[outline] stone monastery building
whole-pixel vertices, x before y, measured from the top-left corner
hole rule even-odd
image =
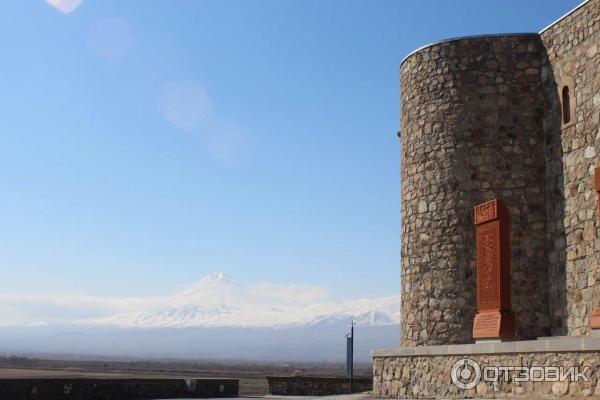
[[[510,213],[511,225],[512,308],[516,317],[516,339],[520,340],[562,335],[587,335],[592,310],[600,306],[600,253],[598,200],[594,185],[594,168],[600,166],[600,0],[589,0],[538,33],[490,35],[445,40],[416,50],[405,58],[400,69],[401,82],[402,268],[401,345],[408,346],[472,343],[473,320],[476,313],[476,256],[473,206],[500,197]]]
[[[543,396],[600,396],[600,0],[588,0],[538,33],[485,35],[450,39],[424,46],[408,55],[401,64],[401,183],[402,189],[401,324],[401,348],[373,350],[373,395],[390,398],[539,398]]]

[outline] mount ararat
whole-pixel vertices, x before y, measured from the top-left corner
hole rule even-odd
[[[109,326],[125,328],[179,328],[200,327],[275,328],[309,326],[319,324],[333,324],[346,321],[354,320],[360,325],[393,325],[399,323],[399,297],[395,296],[373,299],[362,299],[339,302],[312,302],[321,295],[315,288],[311,292],[299,286],[287,286],[285,291],[280,287],[264,283],[256,288],[233,283],[224,273],[212,273],[197,283],[167,298],[153,310],[119,314],[101,318],[75,321],[74,324],[100,326]]]
[[[57,322],[53,321],[38,322],[0,328],[0,351],[14,353],[130,357],[191,358],[309,361],[342,361],[345,356],[345,335],[350,321],[356,321],[355,359],[365,361],[369,360],[371,348],[396,347],[399,336],[399,296],[341,301],[337,302],[329,300],[325,289],[298,285],[281,285],[266,283],[258,285],[245,285],[234,282],[222,273],[214,273],[172,295],[161,298],[150,298],[146,301],[136,300],[137,309],[103,315]]]

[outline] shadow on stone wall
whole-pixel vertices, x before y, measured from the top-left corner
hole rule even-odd
[[[567,251],[566,235],[564,221],[566,203],[565,198],[563,154],[561,119],[561,104],[559,96],[558,82],[560,77],[556,77],[545,46],[542,57],[542,80],[545,98],[543,123],[545,146],[545,180],[546,202],[546,241],[548,265],[548,306],[551,323],[551,335],[566,335],[568,330],[567,323],[567,280],[566,273]]]
[[[538,35],[479,38],[457,43],[457,53],[464,47],[465,61],[458,75],[462,85],[458,93],[462,105],[454,134],[458,144],[454,166],[455,187],[449,188],[458,207],[456,213],[461,225],[465,226],[464,238],[459,246],[461,253],[458,262],[458,279],[461,290],[469,293],[466,304],[461,311],[464,315],[464,322],[470,333],[476,309],[476,248],[473,206],[497,198],[501,198],[509,210],[511,218],[512,305],[517,319],[517,337],[520,341],[549,335],[551,322],[548,316],[547,292],[548,270],[546,242],[546,216],[544,135],[542,125],[544,113],[544,92],[542,83],[540,54],[544,48]]]

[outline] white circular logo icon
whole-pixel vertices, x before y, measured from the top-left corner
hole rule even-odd
[[[458,387],[466,390],[474,388],[481,380],[481,370],[479,365],[474,361],[470,359],[459,359],[453,366],[451,370],[451,378],[453,383]]]

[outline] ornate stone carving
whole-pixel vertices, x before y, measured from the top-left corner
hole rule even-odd
[[[477,270],[477,313],[473,326],[473,338],[478,339],[490,338],[513,339],[515,334],[514,314],[511,310],[510,239],[510,217],[507,209],[499,198],[491,201],[475,206],[474,217],[476,228]]]
[[[591,314],[590,319],[589,327],[593,330],[600,329],[600,308],[597,308],[593,309]]]

